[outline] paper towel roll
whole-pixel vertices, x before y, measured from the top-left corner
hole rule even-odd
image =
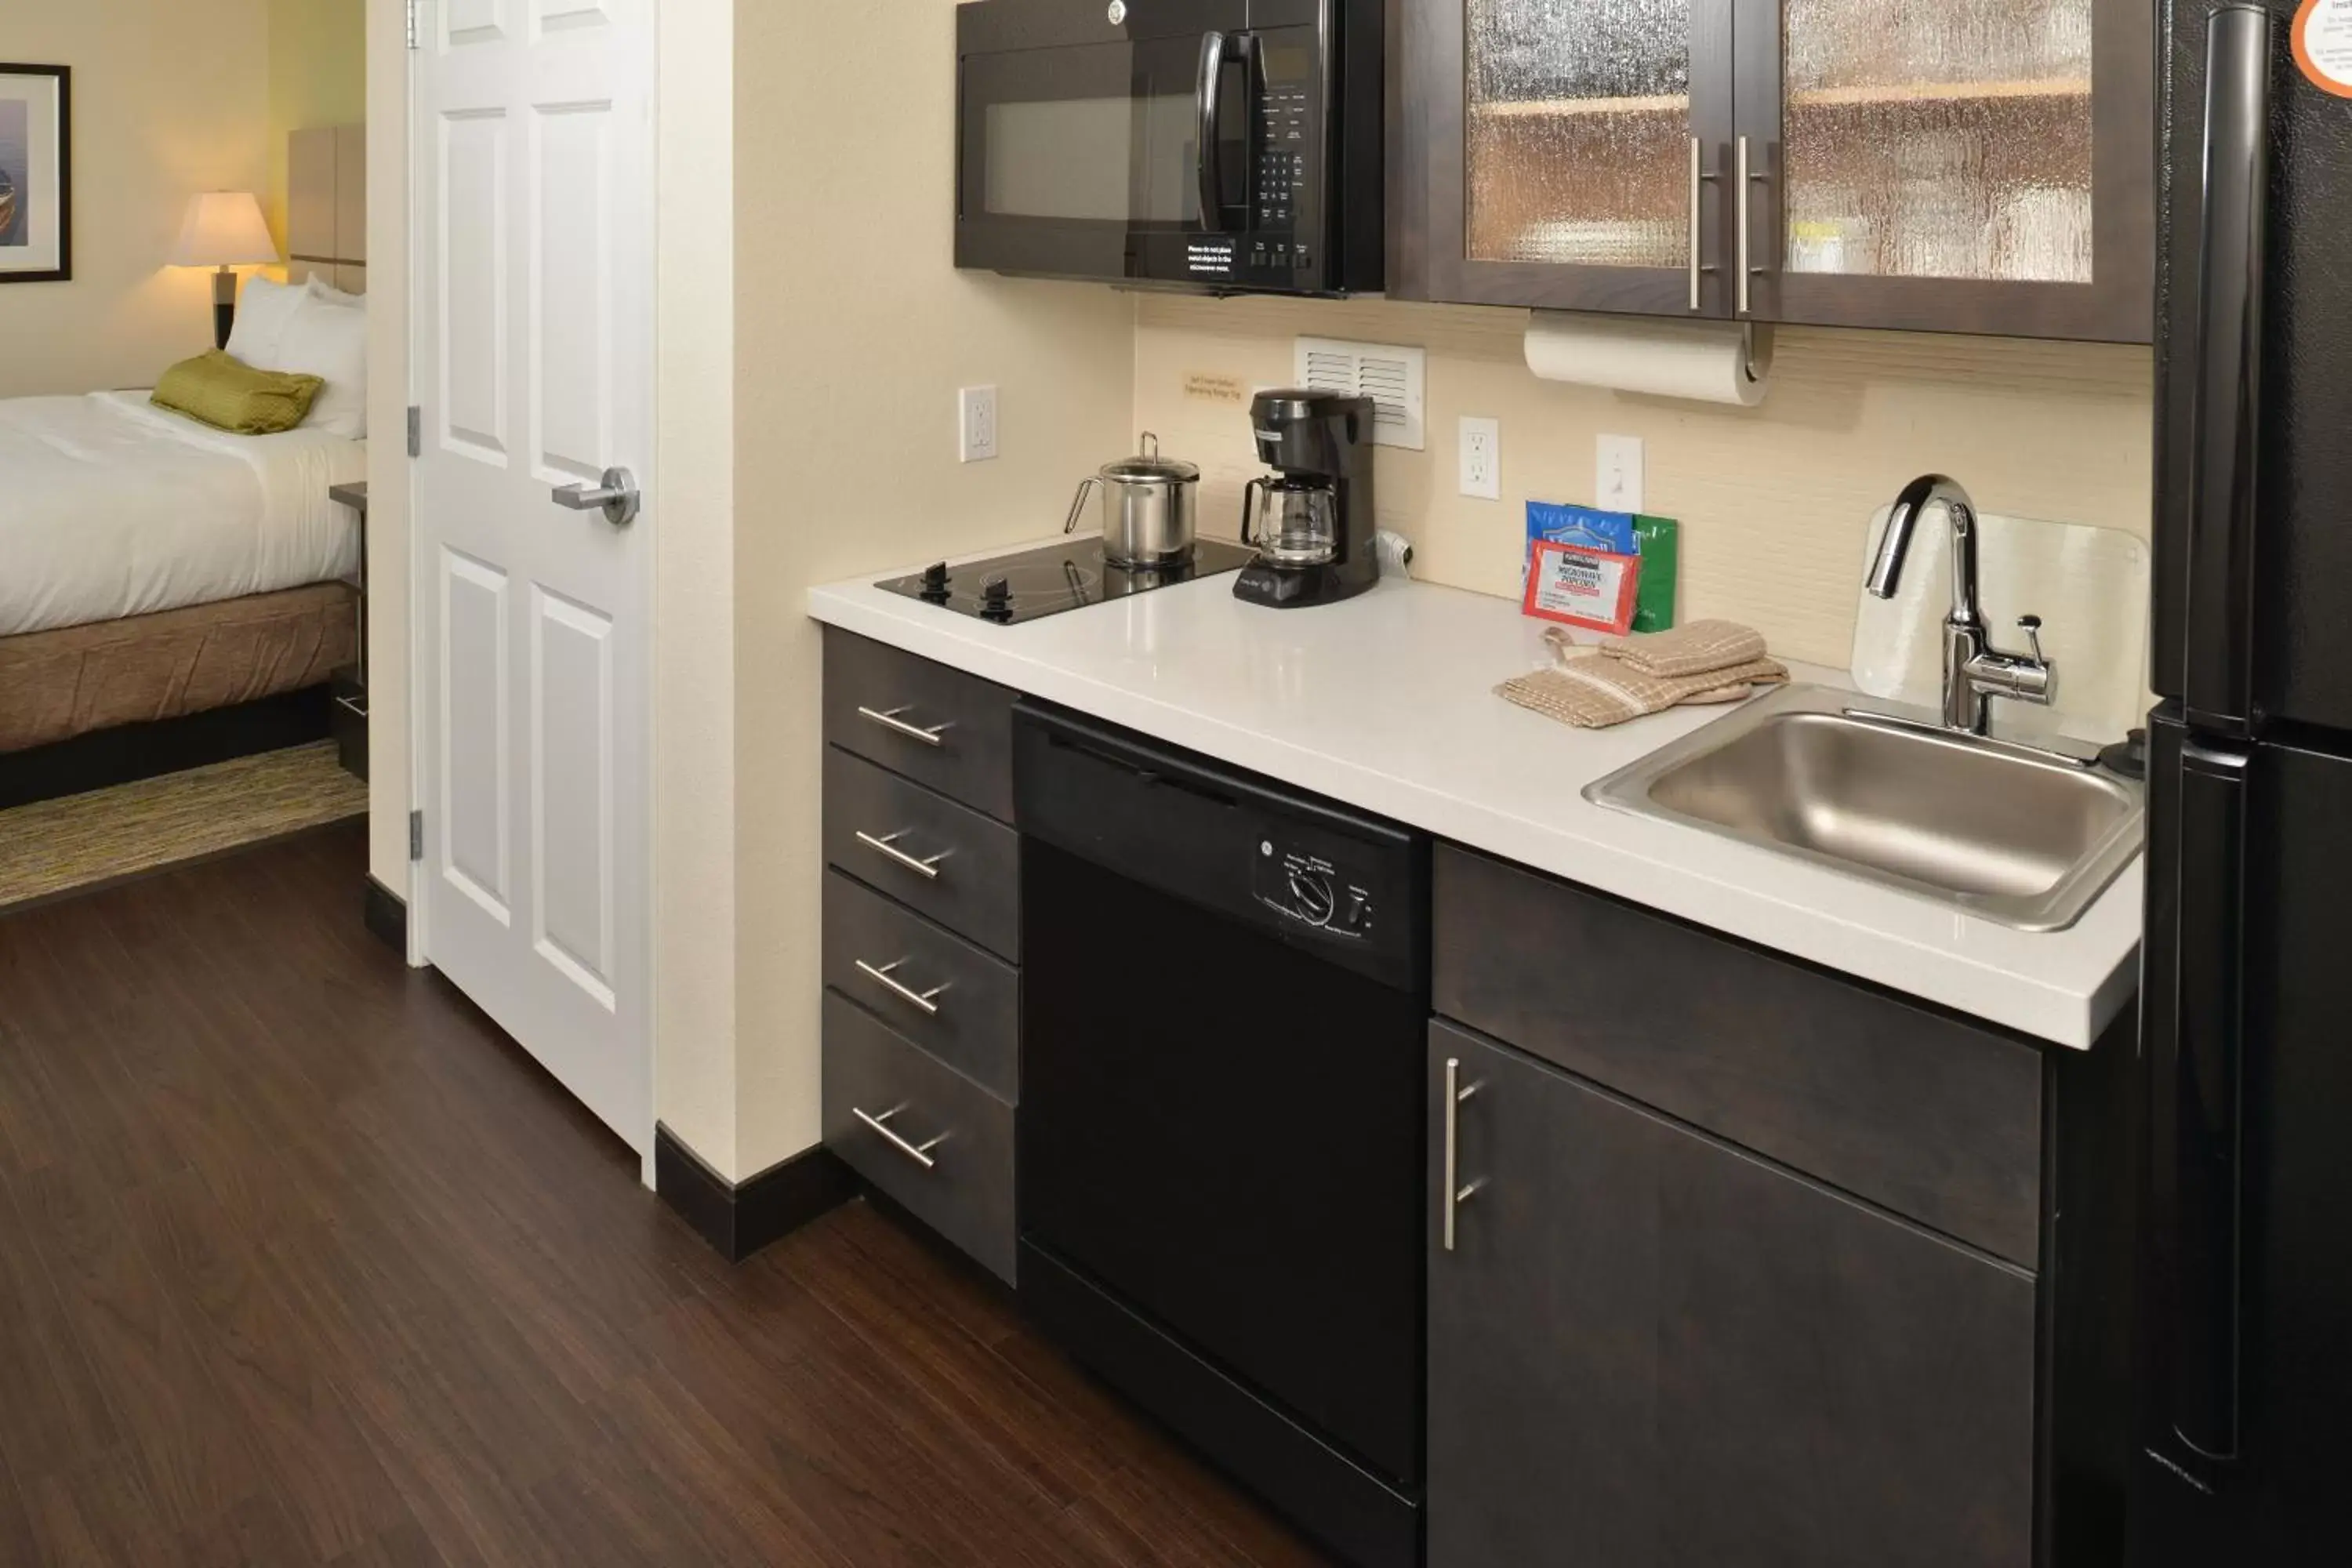
[[[1727,321],[1690,321],[1535,311],[1525,336],[1525,357],[1529,369],[1540,378],[1662,396],[1754,407],[1764,397],[1771,356],[1770,328]]]

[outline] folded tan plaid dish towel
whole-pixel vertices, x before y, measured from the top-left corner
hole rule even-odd
[[[1668,633],[1602,644],[1597,656],[1580,658],[1560,668],[1522,675],[1496,687],[1497,696],[1578,728],[1603,728],[1679,705],[1731,702],[1747,697],[1755,686],[1784,684],[1790,678],[1785,667],[1765,656],[1761,635],[1727,621],[1701,621]]]

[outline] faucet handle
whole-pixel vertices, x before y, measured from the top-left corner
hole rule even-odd
[[[2049,662],[2043,653],[2040,641],[2039,634],[2042,625],[2042,617],[2037,615],[2026,615],[2019,617],[2016,625],[2027,634],[2032,663],[2046,668]]]

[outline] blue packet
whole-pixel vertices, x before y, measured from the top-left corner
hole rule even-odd
[[[1555,542],[1620,555],[1639,555],[1640,550],[1634,514],[1609,511],[1578,505],[1531,500],[1526,504],[1527,542],[1522,563],[1522,581],[1538,542]]]

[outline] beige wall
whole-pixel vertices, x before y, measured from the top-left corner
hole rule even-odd
[[[659,21],[657,396],[654,658],[655,1100],[656,1117],[716,1168],[737,1175],[737,932],[735,604],[736,300],[733,65],[734,0],[661,0]]]
[[[265,209],[281,252],[286,248],[286,222],[289,184],[288,138],[296,130],[361,123],[365,118],[367,84],[365,37],[367,0],[268,0],[268,137],[271,175],[264,196]]]
[[[73,69],[73,280],[0,285],[0,397],[152,384],[163,367],[212,346],[211,285],[205,271],[169,268],[164,261],[192,194],[209,189],[264,190],[268,180],[268,9],[264,0],[11,0],[0,8],[0,57],[17,62],[67,65]]]
[[[404,441],[408,385],[408,93],[405,0],[365,0],[369,211],[369,457],[370,513],[367,542],[370,594],[370,872],[376,880],[404,900],[410,896],[406,821],[410,805],[409,474]]]
[[[1167,450],[1204,465],[1202,516],[1210,531],[1234,532],[1242,480],[1257,471],[1244,410],[1186,396],[1186,375],[1203,372],[1250,386],[1293,380],[1292,338],[1305,334],[1425,346],[1429,351],[1428,450],[1380,449],[1377,468],[1383,523],[1415,540],[1417,576],[1478,591],[1516,596],[1527,500],[1591,500],[1596,434],[1634,435],[1645,441],[1646,511],[1681,521],[1681,618],[1720,615],[1756,625],[1783,656],[1843,667],[1847,662],[1870,518],[1916,474],[1937,469],[1958,476],[1986,511],[2103,525],[2146,537],[2149,529],[2152,359],[2146,348],[1798,329],[1780,332],[1771,390],[1758,409],[1721,407],[1538,381],[1521,358],[1526,311],[1393,303],[1201,300],[1148,295],[1138,307],[1136,424],[1158,431]],[[1502,501],[1457,495],[1457,419],[1466,415],[1501,421]],[[2034,605],[2056,623],[2063,606]]]
[[[815,582],[1054,531],[1069,486],[1130,441],[1134,308],[1122,293],[958,273],[951,266],[954,113],[953,0],[904,0],[880,5],[737,5],[737,517],[735,553],[739,1071],[734,1176],[748,1174],[814,1143],[818,1135],[819,635],[805,616],[804,590]],[[1001,458],[970,466],[955,461],[955,389],[982,382],[1000,386]]]

